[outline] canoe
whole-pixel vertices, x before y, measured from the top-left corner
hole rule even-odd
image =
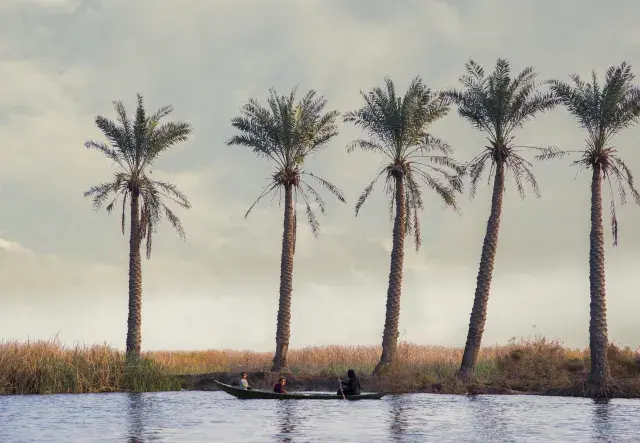
[[[260,390],[247,390],[233,386],[214,380],[215,383],[225,392],[237,398],[244,399],[274,399],[283,400],[287,399],[296,400],[310,399],[315,400],[343,400],[342,395],[332,394],[310,393],[293,393],[281,394],[273,392]],[[349,395],[345,396],[347,400],[377,400],[386,395],[386,391],[381,393],[375,393],[355,395]]]

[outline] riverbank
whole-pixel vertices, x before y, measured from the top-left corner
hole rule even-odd
[[[418,376],[412,379],[389,376],[377,377],[369,375],[360,375],[359,378],[364,392],[387,392],[395,394],[420,393],[459,395],[527,395],[587,397],[586,376],[577,377],[565,385],[545,385],[539,381],[532,384],[526,384],[476,381],[469,383],[463,383],[453,377],[434,383],[425,382]],[[338,385],[337,376],[325,376],[271,372],[248,372],[247,377],[251,387],[255,389],[271,390],[281,375],[287,378],[287,389],[292,392],[299,391],[336,392]],[[177,375],[184,390],[220,391],[214,380],[233,385],[240,379],[240,373],[223,372],[205,374]],[[640,377],[615,378],[611,390],[611,398],[640,398]]]
[[[584,381],[590,365],[588,350],[565,349],[559,342],[539,338],[483,348],[480,355],[475,383],[463,383],[455,379],[455,375],[463,349],[399,343],[397,363],[382,377],[370,376],[380,354],[379,346],[341,346],[312,347],[290,350],[288,379],[291,390],[310,390],[333,391],[337,388],[337,377],[344,377],[348,368],[356,369],[366,391],[387,391],[395,393],[426,392],[448,394],[527,394],[584,396]],[[213,379],[234,383],[242,370],[249,372],[249,382],[257,388],[271,388],[280,374],[269,372],[272,354],[226,350],[146,352],[137,365],[126,365],[123,353],[106,346],[87,346],[65,347],[54,341],[37,341],[26,343],[14,342],[0,343],[0,394],[32,394],[168,390],[193,389],[214,390]],[[635,350],[611,345],[608,352],[609,362],[614,382],[612,393],[614,397],[640,398],[640,358]]]

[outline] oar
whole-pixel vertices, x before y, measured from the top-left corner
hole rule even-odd
[[[341,392],[343,399],[347,400],[346,399],[346,397],[343,391],[342,384],[340,378],[338,378],[340,392]]]

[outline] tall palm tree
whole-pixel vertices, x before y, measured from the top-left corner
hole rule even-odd
[[[361,92],[365,102],[362,108],[346,113],[343,121],[354,123],[369,135],[369,140],[359,139],[347,146],[350,153],[356,147],[383,155],[388,162],[378,170],[376,176],[360,196],[355,207],[356,216],[372,191],[379,178],[385,176],[385,191],[389,198],[390,218],[395,204],[395,216],[386,309],[381,358],[374,370],[374,374],[379,374],[394,361],[397,346],[401,291],[403,276],[404,240],[406,235],[413,233],[416,250],[421,246],[420,227],[418,213],[423,207],[421,183],[433,191],[449,206],[457,210],[455,193],[463,191],[460,176],[462,169],[449,155],[453,151],[448,144],[427,132],[431,123],[445,116],[450,107],[440,94],[434,93],[422,83],[421,78],[415,77],[403,97],[398,97],[391,79],[385,78],[386,89],[376,87],[367,93]]]
[[[498,241],[498,236],[506,174],[510,170],[521,198],[525,197],[524,181],[529,184],[536,195],[540,195],[537,181],[531,170],[532,165],[519,154],[519,148],[535,148],[528,146],[517,146],[514,142],[514,132],[537,115],[554,107],[557,102],[550,93],[542,93],[537,90],[536,73],[532,67],[527,67],[512,79],[509,61],[498,59],[493,73],[487,76],[481,66],[471,60],[465,64],[466,73],[459,78],[464,87],[464,91],[450,90],[446,94],[458,107],[458,114],[484,133],[489,143],[482,152],[467,163],[466,170],[470,177],[470,197],[474,198],[478,183],[486,167],[490,164],[489,179],[494,178],[490,214],[483,243],[473,305],[465,348],[458,377],[465,379],[473,376],[486,320],[488,300]]]
[[[141,243],[145,241],[147,259],[151,257],[153,235],[161,218],[166,217],[182,239],[187,239],[180,220],[166,204],[168,200],[188,210],[191,206],[187,198],[173,183],[150,179],[151,168],[161,153],[181,142],[186,141],[193,128],[186,122],[172,122],[160,123],[161,119],[173,111],[172,106],[163,106],[151,116],[146,115],[142,96],[138,95],[135,117],[133,121],[128,116],[122,103],[118,101],[113,103],[118,118],[115,122],[103,116],[97,116],[94,121],[109,142],[107,143],[90,140],[85,143],[85,147],[99,151],[120,168],[111,180],[92,187],[84,193],[84,197],[92,197],[94,209],[99,210],[107,201],[106,210],[110,213],[122,198],[121,230],[125,233],[126,206],[129,201],[130,221],[129,281],[129,298],[126,349],[127,358],[139,358],[141,349],[141,310],[142,292]]]
[[[254,99],[250,99],[242,108],[242,115],[231,120],[231,124],[240,132],[228,141],[228,145],[241,145],[251,148],[255,154],[272,162],[275,170],[269,182],[245,214],[245,219],[257,203],[269,195],[284,191],[284,223],[281,262],[279,306],[277,318],[276,347],[272,370],[277,371],[287,370],[287,353],[289,344],[294,253],[297,226],[296,201],[300,197],[306,206],[306,214],[313,234],[317,237],[319,233],[319,224],[310,203],[315,203],[321,212],[325,215],[325,203],[321,196],[308,182],[312,180],[326,189],[344,204],[345,199],[341,191],[328,181],[303,169],[304,160],[323,149],[333,137],[338,134],[336,123],[338,111],[330,111],[322,114],[327,101],[322,97],[317,97],[315,91],[311,90],[298,102],[295,101],[296,87],[287,96],[278,96],[275,90],[271,89],[267,103],[269,107],[264,107]]]
[[[590,321],[589,334],[590,338],[591,368],[589,379],[589,390],[592,395],[607,395],[610,384],[610,375],[607,360],[608,335],[607,331],[606,306],[604,240],[602,214],[602,184],[604,179],[609,183],[611,200],[610,207],[612,233],[614,247],[618,241],[618,225],[614,194],[614,183],[622,204],[626,202],[628,191],[636,203],[640,205],[640,195],[634,186],[633,175],[611,144],[613,137],[625,129],[640,121],[640,88],[631,84],[634,78],[630,64],[624,62],[617,66],[611,66],[606,73],[604,85],[599,85],[597,75],[593,71],[591,82],[585,82],[577,74],[571,75],[572,85],[556,80],[550,81],[551,89],[561,102],[587,132],[586,145],[581,151],[561,151],[557,149],[549,149],[537,157],[542,160],[561,157],[571,152],[579,152],[582,157],[572,163],[580,168],[592,169],[591,196],[591,218],[589,268],[590,294]]]

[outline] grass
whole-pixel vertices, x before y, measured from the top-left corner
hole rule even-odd
[[[507,345],[486,347],[481,350],[476,370],[477,379],[471,383],[461,383],[454,378],[464,352],[461,348],[438,346],[424,346],[400,342],[396,362],[381,379],[375,381],[375,386],[397,392],[409,392],[424,391],[450,393],[485,392],[504,392],[513,391],[543,393],[564,392],[583,383],[590,368],[589,351],[565,348],[561,342],[538,337],[530,340],[510,341]],[[376,346],[324,346],[289,350],[288,365],[293,374],[333,377],[344,374],[350,367],[360,374],[370,374],[377,363],[381,350]],[[198,374],[214,372],[269,371],[273,354],[225,350],[197,351],[150,352],[149,358],[161,364],[175,374]],[[640,397],[640,353],[628,347],[624,348],[611,344],[608,352],[611,372],[615,382],[623,382],[625,391],[617,395]]]
[[[180,382],[157,363],[145,357],[134,363],[125,361],[124,354],[106,346],[78,346],[71,348],[61,346],[57,340],[21,343],[17,342],[0,342],[0,394],[40,394],[63,393],[87,393],[129,391],[141,392],[180,389]]]
[[[214,372],[269,371],[273,354],[230,350],[146,352],[136,365],[127,365],[122,353],[106,346],[89,346],[63,347],[55,340],[24,343],[12,342],[0,343],[0,394],[13,394],[71,392],[151,391],[179,389],[181,384],[176,375],[201,374]],[[423,346],[406,343],[399,343],[397,361],[376,384],[397,392],[429,391],[450,393],[515,391],[545,393],[560,392],[578,384],[586,377],[590,364],[588,350],[565,349],[560,342],[538,338],[530,340],[512,341],[506,345],[482,348],[477,369],[477,380],[470,384],[456,381],[455,376],[463,349],[438,346]],[[289,365],[293,374],[332,377],[343,375],[350,367],[360,374],[370,374],[381,354],[378,346],[324,346],[289,350]],[[633,349],[610,345],[608,353],[612,376],[616,382],[623,382],[628,391],[624,396],[640,396],[640,355]]]

